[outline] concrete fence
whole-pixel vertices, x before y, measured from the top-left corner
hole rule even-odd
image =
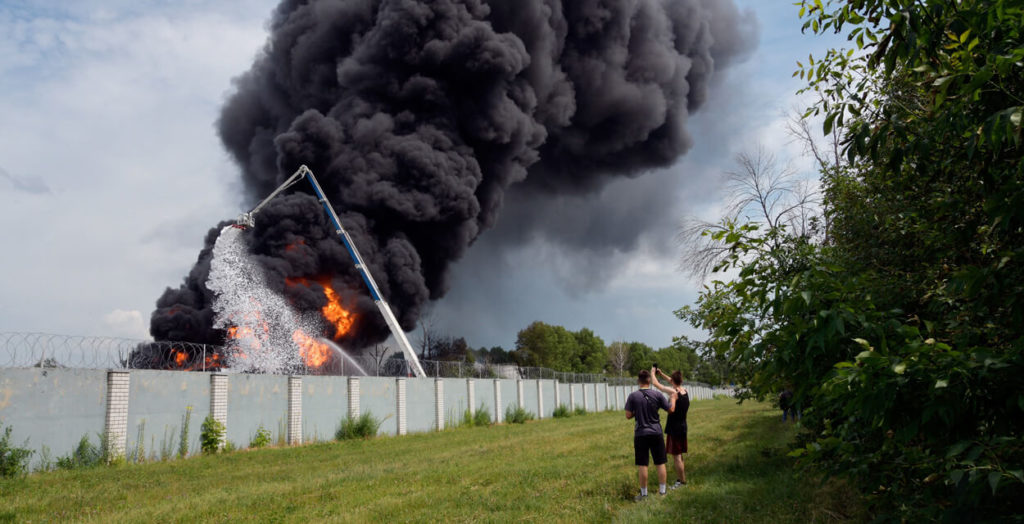
[[[103,434],[112,454],[146,459],[165,458],[169,450],[180,450],[182,436],[189,454],[199,452],[200,425],[208,414],[226,426],[225,439],[240,447],[247,447],[260,428],[268,430],[277,443],[297,444],[332,439],[343,417],[370,413],[381,421],[380,433],[394,435],[439,430],[460,423],[465,411],[487,410],[495,423],[502,423],[507,408],[522,408],[538,418],[549,418],[558,404],[594,411],[622,409],[626,397],[635,387],[602,383],[567,384],[547,379],[424,378],[388,377],[300,376],[180,372],[153,370],[107,370],[31,368],[0,368],[0,425],[13,427],[11,444],[36,450],[36,464],[47,451],[51,459],[70,453],[84,435],[99,443]],[[711,398],[715,391],[704,386],[688,386],[693,401]]]

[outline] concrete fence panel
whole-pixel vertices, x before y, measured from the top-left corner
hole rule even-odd
[[[360,414],[369,413],[381,422],[379,433],[393,435],[398,434],[398,424],[396,394],[397,382],[391,377],[359,377],[360,391]]]
[[[107,371],[101,370],[28,368],[0,370],[0,424],[12,427],[11,441],[13,445],[20,446],[28,439],[28,448],[38,450],[46,446],[54,457],[67,454],[86,434],[94,444],[99,444],[97,434],[103,432],[106,413],[107,388]],[[38,452],[32,459],[38,460]]]
[[[139,440],[141,435],[142,450],[148,458],[158,458],[168,450],[177,453],[183,417],[191,406],[188,449],[193,453],[199,451],[199,439],[201,423],[210,412],[210,376],[202,373],[179,373],[151,370],[136,370],[131,372],[129,393],[127,449],[130,454],[139,450]],[[249,440],[236,442],[241,446],[248,446]]]
[[[436,421],[434,391],[434,378],[407,378],[407,420],[409,433],[434,431]]]
[[[314,376],[303,376],[302,401],[303,408],[302,433],[305,441],[309,442],[329,440],[333,439],[342,419],[346,416],[348,408],[348,399],[347,382],[344,377]]]
[[[231,374],[228,379],[228,388],[227,403],[229,412],[226,439],[241,447],[246,448],[260,426],[271,432],[274,441],[286,438],[288,377],[276,375]],[[193,431],[198,435],[203,416],[196,418],[193,411]]]

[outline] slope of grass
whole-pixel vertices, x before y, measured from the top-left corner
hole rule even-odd
[[[810,522],[863,516],[844,490],[795,475],[782,447],[795,429],[776,420],[775,412],[763,405],[720,400],[694,403],[690,417],[689,486],[636,505],[629,500],[636,491],[635,468],[632,464],[632,423],[617,412],[489,427],[459,428],[442,432],[372,440],[322,443],[295,448],[273,448],[143,465],[129,465],[39,474],[21,479],[0,481],[0,520],[86,520],[101,521],[200,520],[209,521],[248,520],[297,522],[314,520],[575,521]]]

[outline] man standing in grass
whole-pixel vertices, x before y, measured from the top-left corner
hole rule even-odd
[[[626,419],[635,419],[634,448],[640,488],[640,494],[633,499],[638,502],[644,500],[648,494],[647,488],[649,459],[653,456],[658,475],[660,496],[666,494],[666,466],[667,458],[658,409],[663,409],[670,413],[674,411],[673,403],[658,391],[651,389],[651,373],[643,369],[638,375],[639,389],[628,396],[625,407]]]

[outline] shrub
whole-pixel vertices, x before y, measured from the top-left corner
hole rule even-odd
[[[492,417],[488,409],[482,405],[477,408],[473,416],[474,418],[474,425],[479,426],[489,426],[492,422]]]
[[[205,454],[214,454],[221,450],[222,445],[226,429],[224,424],[214,418],[212,414],[207,416],[201,426],[201,432],[200,439],[202,452]]]
[[[93,467],[97,466],[106,462],[107,457],[106,448],[106,439],[100,434],[100,446],[93,445],[87,435],[83,435],[77,446],[70,455],[59,457],[56,463],[57,468],[65,470]]]
[[[553,418],[566,418],[571,417],[572,413],[565,404],[559,404],[552,413]]]
[[[0,477],[12,477],[19,476],[27,472],[28,465],[28,461],[33,452],[32,450],[10,446],[10,436],[12,431],[12,427],[8,426],[4,428],[0,437]]]
[[[249,447],[252,448],[262,448],[268,446],[272,441],[272,437],[270,431],[265,428],[261,425],[250,442]]]
[[[377,434],[382,421],[374,417],[371,413],[367,412],[355,418],[349,415],[342,419],[341,424],[335,435],[336,440],[365,439],[374,438]]]
[[[475,425],[475,420],[473,412],[467,408],[463,413],[460,425],[462,426],[471,427]]]
[[[574,411],[575,415],[585,415],[589,412],[582,406],[577,406]]]
[[[521,424],[533,419],[533,414],[520,407],[514,407],[510,406],[506,409],[505,416],[505,422],[510,423]]]

